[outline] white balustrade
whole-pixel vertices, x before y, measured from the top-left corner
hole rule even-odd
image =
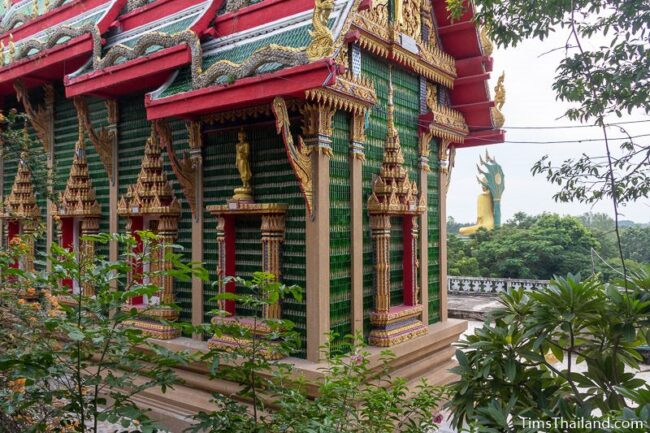
[[[495,295],[510,288],[523,288],[527,291],[536,290],[548,286],[549,280],[512,279],[502,278],[465,277],[463,276],[448,276],[448,293],[455,294],[464,294],[469,295],[473,294],[486,295]]]

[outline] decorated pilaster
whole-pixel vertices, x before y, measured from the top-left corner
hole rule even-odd
[[[352,114],[351,121],[350,154],[350,168],[351,220],[351,256],[352,292],[351,296],[352,312],[352,334],[363,332],[363,203],[362,177],[363,163],[365,159],[364,148],[366,139],[365,130],[365,111],[360,111]]]
[[[330,229],[330,202],[329,198],[330,178],[330,158],[332,154],[332,124],[335,111],[331,106],[307,103],[303,108],[303,129],[304,143],[310,151],[313,179],[313,207],[306,219],[306,245],[307,251],[306,264],[307,284],[306,291],[307,313],[307,359],[316,362],[322,359],[321,347],[327,342],[327,336],[330,330],[330,265],[329,261]]]
[[[450,147],[449,140],[444,139],[440,141],[438,154],[439,160],[439,189],[440,193],[439,218],[439,236],[440,240],[439,247],[439,276],[440,280],[439,287],[439,295],[440,307],[439,305],[440,320],[445,322],[448,318],[447,301],[447,269],[448,265],[447,258],[447,226],[446,222],[447,218],[446,213],[447,191],[449,168],[449,158],[454,149]]]
[[[262,271],[275,275],[278,280],[281,278],[281,246],[284,240],[285,224],[285,214],[268,214],[261,217],[262,265]],[[267,319],[280,319],[280,304],[277,302],[273,304],[264,306],[263,317]]]
[[[198,263],[203,263],[203,225],[204,221],[203,212],[204,207],[203,198],[203,159],[202,154],[203,142],[203,138],[200,121],[187,121],[186,124],[190,148],[190,157],[194,170],[194,186],[196,205],[196,210],[193,214],[192,223],[192,244],[191,253],[192,261]],[[196,326],[204,322],[203,281],[200,277],[192,276],[192,324]],[[197,340],[203,340],[203,335],[196,334],[192,337]]]
[[[419,283],[420,281],[421,302],[423,306],[422,320],[425,325],[429,323],[428,299],[429,275],[429,242],[428,229],[429,225],[428,216],[428,212],[424,211],[420,216],[421,234],[419,240],[419,252],[420,274]],[[428,178],[430,170],[429,160],[430,152],[430,144],[432,137],[430,133],[421,131],[419,135],[419,190],[428,209]]]

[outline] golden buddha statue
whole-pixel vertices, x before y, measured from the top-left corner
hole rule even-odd
[[[477,232],[479,228],[483,228],[490,230],[494,228],[494,216],[492,199],[491,194],[485,184],[482,184],[482,191],[477,200],[477,221],[475,225],[460,228],[459,233],[464,236],[468,236]]]
[[[481,228],[492,230],[495,226],[499,226],[501,222],[501,209],[500,204],[502,195],[505,187],[504,182],[504,174],[500,165],[486,152],[485,159],[481,155],[480,163],[477,167],[481,177],[476,177],[483,190],[477,200],[477,221],[475,225],[463,227],[458,232],[465,237],[474,234]]]
[[[250,183],[252,176],[249,159],[250,159],[250,143],[246,139],[246,134],[243,128],[238,132],[238,143],[236,143],[236,166],[239,172],[240,178],[243,186],[235,188],[234,192],[233,201],[246,201],[251,202],[253,201],[252,190]]]

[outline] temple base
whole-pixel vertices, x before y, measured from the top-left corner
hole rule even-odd
[[[263,337],[272,331],[270,327],[260,319],[256,320],[252,317],[244,317],[234,316],[232,317],[217,317],[213,318],[212,323],[216,325],[220,325],[224,327],[224,332],[220,335],[215,335],[208,340],[208,348],[224,350],[231,352],[238,349],[247,350],[251,349],[255,339]],[[276,360],[284,358],[287,355],[279,351],[279,343],[267,340],[264,342],[268,349],[260,349],[260,352],[263,357],[270,360]],[[236,327],[242,329],[240,335],[233,335],[228,333],[228,327]]]
[[[154,320],[140,319],[134,319],[123,322],[124,326],[142,331],[145,335],[156,339],[165,340],[169,340],[177,338],[181,336],[181,331],[172,325],[164,324]]]
[[[401,305],[390,308],[388,312],[373,312],[371,315],[371,324],[373,328],[370,333],[368,340],[370,345],[381,347],[388,347],[405,342],[418,336],[425,335],[428,331],[428,327],[420,320],[422,312],[422,305],[417,305],[411,306],[405,305]]]

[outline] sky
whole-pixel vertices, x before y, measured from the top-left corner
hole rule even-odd
[[[476,218],[476,197],[482,191],[476,179],[479,156],[487,151],[502,165],[505,176],[505,189],[501,204],[504,221],[521,211],[534,215],[544,212],[578,215],[588,212],[604,212],[610,215],[614,214],[611,202],[607,201],[594,205],[575,203],[556,203],[551,196],[558,191],[558,186],[548,183],[545,176],[532,176],[531,168],[541,157],[548,154],[555,166],[566,159],[579,157],[583,153],[593,156],[605,154],[603,142],[561,144],[519,144],[503,143],[495,145],[458,149],[447,200],[447,215],[460,222],[474,222]],[[489,88],[493,89],[499,75],[505,70],[506,103],[503,110],[505,117],[506,141],[546,141],[573,140],[593,138],[602,139],[602,130],[595,128],[582,128],[551,130],[508,130],[508,126],[559,126],[580,124],[561,117],[570,105],[556,100],[552,85],[556,68],[564,54],[563,50],[543,55],[550,50],[564,45],[566,35],[559,34],[546,41],[528,41],[515,48],[495,49],[493,71]],[[621,218],[641,223],[650,223],[650,200],[646,199],[626,206],[620,210]],[[631,135],[650,134],[650,122],[626,125]],[[649,115],[633,115],[609,121],[650,120]],[[621,137],[620,131],[611,130],[610,137]],[[650,144],[650,137],[638,139],[639,143]]]

